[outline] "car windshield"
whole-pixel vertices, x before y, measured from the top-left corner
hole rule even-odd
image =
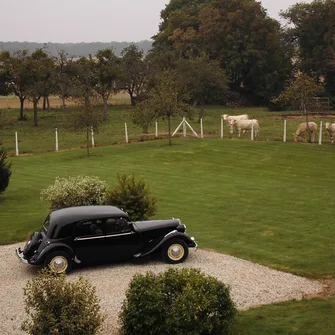
[[[49,226],[50,222],[49,218],[50,220],[50,216],[48,216],[45,221],[43,225],[43,229],[45,232],[46,233],[47,233]]]

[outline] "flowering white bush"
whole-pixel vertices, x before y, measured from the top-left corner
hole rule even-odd
[[[55,210],[75,206],[98,205],[102,204],[104,195],[107,185],[104,181],[101,181],[98,177],[82,176],[63,178],[57,177],[54,184],[41,191],[41,200],[47,202],[50,210]]]

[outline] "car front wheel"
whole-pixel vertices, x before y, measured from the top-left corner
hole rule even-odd
[[[186,242],[180,239],[174,239],[167,241],[164,245],[163,250],[162,248],[163,257],[165,261],[171,264],[175,264],[183,262],[188,256],[189,251]]]
[[[72,261],[71,257],[67,252],[63,251],[59,250],[61,251],[56,251],[51,253],[46,257],[44,266],[50,269],[50,271],[57,274],[66,273],[70,272],[72,268]]]

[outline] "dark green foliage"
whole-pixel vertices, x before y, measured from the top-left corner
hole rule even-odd
[[[330,96],[335,96],[335,56],[334,52],[335,44],[335,2],[332,0],[316,0],[309,3],[299,2],[289,8],[288,10],[281,12],[281,16],[288,21],[285,30],[288,40],[295,42],[298,62],[297,65],[300,71],[310,74],[315,73],[318,77],[323,79],[326,91]]]
[[[79,335],[92,335],[98,332],[103,322],[103,318],[100,312],[99,300],[96,294],[95,288],[87,280],[80,277],[78,281],[66,282],[66,275],[54,275],[46,270],[42,270],[38,276],[28,281],[24,289],[25,303],[25,310],[29,318],[23,322],[22,329],[30,334],[37,335],[53,334],[70,335],[74,334]]]
[[[230,297],[229,288],[213,277],[205,275],[197,269],[175,269],[171,268],[166,271],[157,275],[151,272],[135,275],[130,284],[120,315],[122,329],[125,335],[149,335],[188,334],[197,335],[228,334],[236,314],[236,310],[233,302]]]
[[[232,0],[172,0],[161,13],[161,22],[158,34],[153,37],[154,41],[152,53],[160,53],[173,52],[186,59],[192,56],[196,57],[204,53],[208,55],[210,59],[219,62],[221,67],[228,75],[230,90],[239,94],[253,104],[260,105],[267,104],[272,96],[279,94],[291,73],[293,48],[291,43],[287,43],[283,36],[280,23],[269,17],[259,1],[247,0],[240,1]]]
[[[147,184],[143,178],[137,179],[134,174],[129,175],[123,174],[118,174],[118,184],[114,187],[107,190],[105,196],[105,204],[116,206],[121,208],[126,211],[129,215],[132,221],[145,220],[149,218],[155,214],[156,210],[156,199],[150,194],[150,190]]]
[[[0,194],[4,192],[7,188],[8,187],[11,175],[11,163],[7,162],[7,152],[5,148],[3,147],[1,141],[0,143]]]

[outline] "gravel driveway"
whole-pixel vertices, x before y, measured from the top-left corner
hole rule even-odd
[[[321,292],[323,288],[318,282],[310,280],[290,274],[270,269],[251,262],[222,254],[203,250],[190,250],[189,258],[183,264],[173,265],[177,267],[191,267],[200,268],[204,273],[214,276],[231,287],[232,297],[240,311],[254,306],[295,299],[302,299],[304,296]],[[117,334],[117,318],[128,284],[135,273],[150,270],[156,273],[165,270],[169,265],[159,261],[149,260],[140,264],[131,263],[94,267],[77,269],[68,277],[75,280],[80,274],[88,279],[96,288],[101,301],[102,310],[107,316],[104,328],[103,334]],[[0,274],[1,278],[0,285],[0,334],[24,334],[19,328],[25,316],[23,302],[23,289],[28,279],[36,275],[37,270],[19,261],[15,254],[15,248],[24,244],[0,246]]]

